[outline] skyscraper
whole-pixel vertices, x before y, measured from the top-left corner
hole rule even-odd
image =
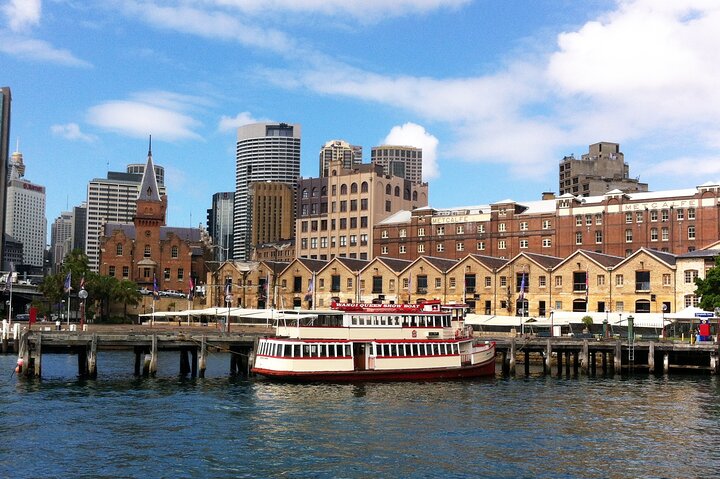
[[[319,176],[324,177],[328,176],[329,166],[332,161],[338,160],[342,161],[342,167],[346,169],[350,169],[358,165],[362,164],[362,146],[351,145],[347,142],[343,140],[330,140],[321,148],[319,158]]]
[[[213,258],[217,261],[225,261],[232,258],[233,242],[233,210],[234,196],[233,192],[220,192],[214,194],[212,198],[212,207],[207,210],[207,229],[210,236],[215,247],[213,251]]]
[[[91,270],[97,272],[99,265],[99,239],[105,223],[132,223],[137,208],[136,203],[144,169],[144,165],[142,171],[133,169],[138,173],[108,172],[107,178],[97,178],[90,181],[88,185],[87,200],[87,213],[85,251],[88,257]],[[161,195],[165,195],[165,188],[161,181],[164,175],[157,175],[158,169],[164,172],[162,166],[154,165],[159,189]],[[133,165],[129,165],[129,171]]]
[[[413,183],[418,184],[422,183],[422,149],[409,146],[382,145],[371,148],[371,162],[383,166],[384,174],[395,176],[406,179]]]
[[[52,267],[54,272],[58,272],[60,266],[67,255],[72,249],[73,240],[72,235],[74,219],[72,212],[62,212],[53,222],[51,228],[50,258]]]
[[[11,93],[9,87],[0,87],[0,178],[6,179],[9,149],[9,145],[11,102]],[[7,186],[6,181],[0,181],[0,218],[6,218],[6,198]],[[4,250],[5,222],[0,220],[0,259],[4,258],[3,254]]]
[[[46,204],[45,199],[45,187],[32,183],[24,178],[21,174],[24,170],[21,152],[14,152],[12,156],[10,179],[7,184],[7,204],[5,220],[5,232],[23,244],[23,264],[29,265],[38,270],[42,269],[44,262],[44,256],[46,240],[47,222],[45,215]]]
[[[255,123],[238,128],[236,151],[236,185],[233,221],[233,259],[243,261],[250,257],[251,241],[251,209],[249,188],[251,183],[268,181],[288,184],[295,188],[300,172],[301,129],[299,124],[273,123]]]

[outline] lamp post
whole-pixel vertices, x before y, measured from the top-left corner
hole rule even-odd
[[[232,302],[233,297],[232,294],[228,293],[225,297],[226,307],[227,307],[226,328],[226,332],[229,333],[230,331],[230,306]]]
[[[88,292],[83,288],[78,292],[78,296],[82,301],[80,305],[80,323],[81,329],[82,329],[85,322],[85,310],[86,300],[88,296]]]

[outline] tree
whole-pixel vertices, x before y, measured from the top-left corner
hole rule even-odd
[[[89,293],[94,299],[100,303],[100,309],[101,319],[105,320],[109,319],[109,310],[110,302],[113,297],[113,293],[119,281],[115,277],[93,274],[86,282],[88,286]]]
[[[43,281],[38,287],[39,293],[40,291],[50,304],[50,308],[52,311],[52,305],[56,305],[60,303],[65,294],[63,289],[65,276],[61,273],[46,276]]]
[[[715,267],[708,270],[705,279],[697,278],[695,280],[696,288],[695,295],[701,299],[699,306],[701,309],[710,311],[717,307],[720,307],[720,256],[715,258]]]
[[[128,304],[135,306],[139,304],[142,296],[138,290],[137,284],[129,280],[121,280],[113,287],[112,294],[113,299],[117,301],[122,302],[124,307],[123,312],[124,318],[127,319],[127,308]]]

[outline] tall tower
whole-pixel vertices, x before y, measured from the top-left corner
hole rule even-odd
[[[347,142],[343,140],[330,140],[321,148],[319,158],[319,177],[328,177],[330,162],[338,160],[342,161],[342,167],[346,169],[351,169],[357,165],[362,164],[362,146],[351,145]]]
[[[72,212],[62,212],[53,222],[51,228],[51,239],[50,246],[51,264],[54,272],[59,272],[59,266],[63,263],[65,258],[72,248],[72,233],[74,220]]]
[[[385,175],[390,175],[406,179],[413,183],[418,184],[422,183],[422,149],[409,146],[382,145],[371,148],[371,162],[382,166]]]
[[[23,264],[31,266],[40,271],[44,264],[44,256],[46,239],[47,223],[45,215],[46,205],[45,190],[44,186],[34,184],[20,176],[21,169],[16,168],[17,164],[22,165],[22,153],[14,152],[12,156],[14,161],[9,182],[7,184],[7,204],[5,220],[5,232],[23,244]]]
[[[11,93],[9,87],[0,87],[0,178],[5,179],[7,176],[7,169],[9,149],[9,145],[11,102]],[[0,218],[4,219],[6,216],[6,201],[7,185],[6,181],[0,181]],[[5,221],[0,221],[0,262],[4,257],[4,247],[5,225]]]
[[[233,244],[233,214],[234,192],[220,192],[214,194],[212,198],[212,207],[207,210],[207,229],[214,246],[213,256],[216,261],[225,261],[232,258]]]
[[[85,236],[85,251],[88,257],[91,270],[97,272],[99,268],[99,243],[105,223],[118,223],[131,224],[136,214],[139,189],[145,169],[144,164],[142,169],[132,169],[138,173],[112,172],[107,172],[107,178],[97,178],[90,181],[88,185]],[[161,181],[162,175],[157,175],[158,169],[164,171],[161,166],[153,165],[160,196],[165,194],[165,188]]]
[[[264,182],[268,181],[289,184],[295,189],[300,173],[301,129],[299,124],[273,123],[255,123],[238,128],[236,152],[236,185],[233,220],[233,260],[247,261],[250,256],[252,223],[251,219],[250,184],[254,182]]]

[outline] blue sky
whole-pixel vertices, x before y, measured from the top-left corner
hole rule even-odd
[[[570,1],[552,0],[161,0],[0,0],[0,86],[12,87],[12,151],[19,140],[28,180],[47,186],[47,222],[85,199],[88,180],[146,159],[148,135],[153,134],[153,159],[165,167],[169,201],[168,223],[174,226],[203,225],[213,192],[234,190],[235,128],[243,123],[267,120],[302,124],[302,176],[318,176],[318,150],[327,140],[342,139],[363,146],[366,163],[372,146],[388,142],[424,147],[431,206],[444,207],[483,204],[509,198],[520,201],[539,199],[541,191],[557,191],[558,162],[570,152],[579,157],[595,141],[619,142],[633,175],[655,190],[685,188],[720,179],[720,2],[709,0]]]

